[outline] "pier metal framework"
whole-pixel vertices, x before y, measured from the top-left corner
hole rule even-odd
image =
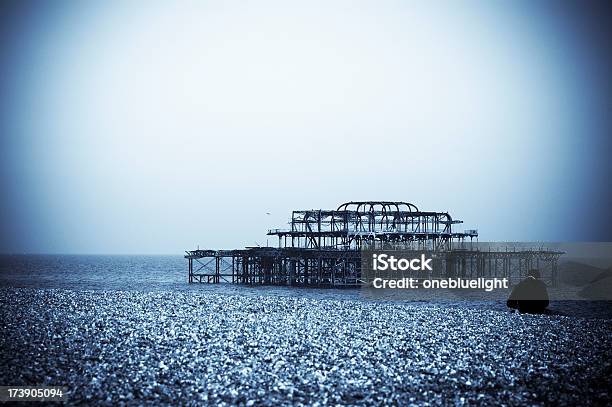
[[[276,229],[268,231],[268,235],[278,236],[279,247],[292,247],[318,249],[330,248],[337,249],[360,249],[362,245],[377,242],[401,243],[414,242],[421,246],[436,249],[451,242],[477,238],[478,234],[476,230],[466,230],[462,232],[453,231],[453,226],[464,222],[452,218],[448,212],[421,211],[415,205],[405,202],[371,201],[342,203],[336,210],[303,210],[293,211],[289,230]]]
[[[552,286],[557,284],[557,265],[561,252],[540,249],[524,249],[484,250],[472,242],[479,236],[477,230],[455,231],[452,226],[462,223],[446,212],[420,211],[415,205],[405,202],[371,201],[342,203],[336,210],[305,210],[293,211],[289,230],[271,229],[267,235],[278,236],[278,247],[251,247],[233,250],[199,250],[186,251],[189,282],[221,283],[330,287],[357,287],[368,283],[362,273],[362,249],[392,249],[396,248],[428,251],[438,264],[437,270],[443,270],[444,277],[472,277],[501,276],[511,279],[519,279],[527,275],[529,269],[537,267]]]

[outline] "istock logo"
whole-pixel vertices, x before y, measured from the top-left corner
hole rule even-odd
[[[398,259],[393,255],[381,254],[373,254],[373,270],[378,271],[387,271],[385,270],[400,271],[411,270],[418,271],[433,270],[430,264],[432,260],[431,258],[426,258],[425,254],[421,254],[420,258],[407,259],[402,257]]]

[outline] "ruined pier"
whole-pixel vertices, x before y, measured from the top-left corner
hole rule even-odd
[[[447,212],[421,211],[415,205],[405,202],[371,201],[342,203],[336,210],[294,210],[287,230],[276,229],[268,231],[268,235],[278,237],[278,247],[250,247],[232,250],[187,250],[185,257],[188,261],[188,283],[229,283],[255,285],[275,285],[325,287],[357,287],[369,283],[362,273],[362,257],[364,249],[411,250],[430,253],[443,271],[441,277],[476,277],[499,276],[517,280],[526,276],[529,269],[535,268],[539,269],[545,281],[552,286],[557,285],[557,264],[562,252],[547,249],[543,247],[484,246],[477,243],[478,231],[473,229],[460,231],[455,230],[462,221],[455,219]]]

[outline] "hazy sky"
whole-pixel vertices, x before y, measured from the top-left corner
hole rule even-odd
[[[609,11],[603,6],[588,9],[563,2],[428,1],[216,2],[49,2],[46,6],[22,1],[2,3],[0,26],[0,163],[2,190],[0,252],[89,253],[177,253],[196,247],[233,248],[266,243],[266,229],[285,226],[292,209],[333,208],[348,200],[404,200],[422,209],[446,211],[466,222],[462,228],[478,228],[481,240],[542,240],[547,241],[612,240],[610,77]]]

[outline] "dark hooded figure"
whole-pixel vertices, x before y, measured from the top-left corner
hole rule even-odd
[[[507,302],[507,306],[510,308],[517,309],[522,313],[543,313],[549,304],[549,299],[545,283],[540,280],[540,273],[536,268],[529,271],[527,278],[514,287]]]

